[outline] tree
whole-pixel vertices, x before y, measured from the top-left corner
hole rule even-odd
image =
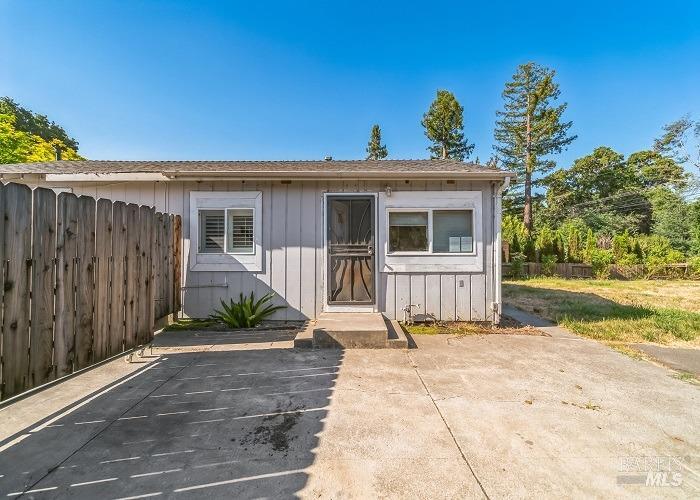
[[[14,127],[17,131],[24,132],[37,136],[47,142],[57,140],[66,147],[75,151],[78,151],[78,142],[67,134],[65,130],[54,122],[48,120],[47,116],[35,113],[21,106],[7,96],[0,98],[0,114],[10,115],[15,116]]]
[[[433,144],[427,148],[431,153],[431,158],[454,159],[462,161],[470,155],[474,147],[464,138],[463,109],[451,92],[444,90],[438,90],[436,98],[431,104],[428,112],[424,114],[421,123],[425,129],[425,135]]]
[[[48,141],[36,135],[18,130],[15,126],[15,115],[0,114],[0,164],[7,163],[42,162],[55,160],[57,150],[61,152],[62,158],[67,160],[82,159],[75,151],[56,138]]]
[[[368,145],[366,149],[367,155],[366,159],[371,160],[378,160],[386,158],[388,154],[387,150],[386,145],[381,144],[381,130],[379,124],[374,124],[371,130],[370,138]]]
[[[518,173],[518,182],[523,188],[523,221],[529,232],[533,227],[532,194],[533,181],[536,174],[543,174],[554,168],[554,162],[548,156],[560,152],[577,138],[568,132],[573,122],[562,122],[562,116],[567,107],[566,103],[554,105],[560,94],[559,86],[554,81],[555,71],[541,66],[535,63],[527,63],[519,66],[511,81],[507,83],[502,95],[505,102],[503,110],[497,112],[497,121],[494,135],[496,143],[495,149],[506,167]]]
[[[673,158],[678,164],[684,164],[689,162],[700,170],[700,121],[695,122],[691,120],[689,114],[677,120],[664,126],[662,136],[654,140],[654,151],[666,156]],[[695,146],[694,151],[692,151],[691,136],[695,138]]]

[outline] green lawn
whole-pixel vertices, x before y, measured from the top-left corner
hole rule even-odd
[[[553,320],[581,335],[599,340],[617,342],[653,342],[665,344],[676,343],[700,345],[700,282],[684,281],[652,281],[568,280],[556,278],[536,278],[527,280],[507,281],[503,283],[503,295],[504,301],[525,310]]]

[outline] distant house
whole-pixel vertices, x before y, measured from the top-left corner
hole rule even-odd
[[[205,318],[221,300],[255,291],[258,296],[273,290],[277,302],[289,307],[277,313],[279,319],[317,318],[322,311],[382,312],[388,319],[403,319],[404,308],[410,308],[415,318],[499,322],[501,306],[500,273],[501,193],[513,174],[494,168],[449,160],[384,160],[376,161],[65,161],[29,164],[0,165],[2,180],[139,204],[155,206],[156,210],[183,215],[182,303],[185,315]]]

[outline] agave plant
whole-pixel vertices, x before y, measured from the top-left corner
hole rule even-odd
[[[269,293],[256,301],[252,291],[249,296],[244,296],[241,292],[240,299],[237,303],[232,299],[227,303],[221,300],[222,310],[216,310],[209,316],[213,319],[219,321],[232,328],[251,328],[256,326],[263,320],[271,315],[276,311],[285,308],[285,306],[276,306],[268,303],[273,299],[275,293]]]

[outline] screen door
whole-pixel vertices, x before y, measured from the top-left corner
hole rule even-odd
[[[327,268],[328,277],[327,296],[328,304],[347,305],[366,305],[375,303],[374,275],[375,271],[375,198],[371,196],[354,195],[350,196],[331,196],[327,198]]]

